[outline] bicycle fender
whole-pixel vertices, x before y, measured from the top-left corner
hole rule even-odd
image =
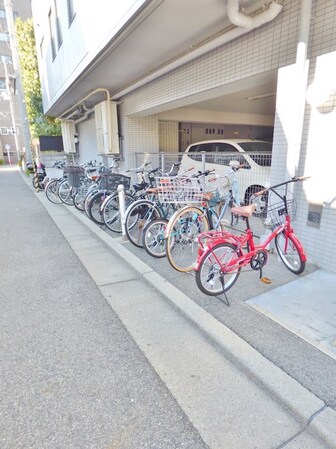
[[[102,211],[104,207],[110,198],[118,194],[115,193],[111,193],[113,194],[107,195],[102,204],[100,208]]]
[[[296,236],[294,233],[289,234],[290,237],[297,246],[301,257],[303,262],[305,262],[307,261],[307,257],[304,249],[303,246],[300,241]]]

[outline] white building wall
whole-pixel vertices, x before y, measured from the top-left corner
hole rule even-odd
[[[126,115],[123,109],[123,105],[122,104],[119,110],[120,116],[120,124],[121,146],[123,156],[125,160],[125,165],[128,167],[135,167],[137,163],[136,153],[157,153],[159,146],[159,122],[157,116],[139,117],[131,117]]]
[[[44,61],[46,73],[41,72],[44,110],[48,110],[53,101],[60,96],[85,69],[96,56],[117,33],[128,20],[141,6],[146,0],[129,0],[117,1],[95,0],[94,4],[83,1],[74,1],[75,15],[71,23],[67,20],[68,14],[67,1],[57,1],[58,16],[64,20],[60,24],[63,42],[57,52],[56,58],[52,58],[52,52],[50,41],[48,18],[49,12],[54,10],[55,0],[31,0],[34,20],[39,63],[42,55]],[[40,69],[44,65],[40,63]]]
[[[278,98],[275,122],[274,140],[273,179],[280,182],[290,175],[296,167],[296,174],[308,174],[313,177],[304,184],[296,184],[294,190],[297,200],[297,218],[295,222],[295,228],[305,247],[310,261],[326,269],[336,271],[336,201],[330,206],[324,206],[323,202],[336,196],[334,177],[336,163],[334,147],[336,129],[335,122],[335,92],[331,92],[327,102],[322,110],[310,110],[309,105],[306,112],[298,161],[295,147],[298,130],[293,128],[298,123],[291,97],[293,93],[292,78],[296,56],[301,6],[301,2],[297,0],[285,2],[281,15],[274,21],[191,62],[126,96],[123,100],[122,116],[125,124],[125,116],[133,116],[134,121],[142,120],[135,115],[144,114],[158,107],[168,110],[175,101],[186,101],[195,93],[207,91],[240,79],[274,69],[280,69],[277,97]],[[309,54],[310,61],[309,82],[314,78],[315,66],[321,54],[328,54],[336,50],[336,2],[318,0],[313,2]],[[321,222],[319,227],[307,226],[307,218],[312,203],[322,208]],[[159,132],[159,127],[142,128],[141,135],[145,142],[149,140],[154,144],[157,136],[147,136],[147,132]],[[329,71],[336,66],[336,58],[330,57]],[[125,150],[127,150],[128,130],[125,129]],[[138,141],[137,145],[139,149],[143,145]]]
[[[336,3],[329,1],[315,1],[312,13],[313,19],[311,26],[311,34],[309,56],[310,61],[307,98],[300,161],[300,170],[312,177],[304,185],[299,204],[299,210],[301,214],[295,228],[300,234],[306,247],[310,260],[317,265],[336,273],[336,200],[331,204],[326,204],[336,197],[336,185],[335,178],[336,156],[335,146],[336,138]],[[308,210],[321,212],[321,223],[316,227],[307,220]]]

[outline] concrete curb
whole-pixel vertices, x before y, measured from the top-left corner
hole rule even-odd
[[[107,245],[112,250],[120,256],[148,282],[164,296],[167,300],[196,326],[224,352],[227,357],[242,368],[246,374],[268,391],[302,421],[332,448],[336,449],[336,412],[286,373],[276,366],[207,312],[137,257],[123,245],[121,239],[113,239],[87,217],[75,208],[63,206]],[[37,197],[48,212],[48,200],[41,197],[42,192]]]

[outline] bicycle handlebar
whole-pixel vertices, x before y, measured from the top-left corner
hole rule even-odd
[[[257,192],[252,195],[255,197],[256,197],[260,196],[264,194],[268,191],[276,188],[293,182],[302,181],[306,180],[310,178],[310,176],[300,176],[298,177],[294,177],[291,179],[287,181],[280,183],[276,185],[270,186],[270,187]]]

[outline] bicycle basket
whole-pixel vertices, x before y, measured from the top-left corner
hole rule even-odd
[[[126,190],[130,189],[130,177],[120,174],[108,173],[104,173],[100,175],[100,178],[99,183],[101,188],[107,190],[117,191],[118,185],[123,185]]]
[[[64,173],[67,174],[67,180],[70,187],[79,187],[81,183],[81,177],[84,176],[85,172],[83,168],[78,166],[65,166],[64,169]]]
[[[285,223],[286,217],[284,201],[283,201],[273,193],[269,195],[265,209],[260,217],[265,227],[270,228],[274,228],[281,225]],[[291,219],[294,220],[296,216],[296,201],[294,196],[291,192],[287,192],[287,207],[288,213]]]
[[[169,177],[164,177],[156,178],[157,184],[158,193],[159,201],[162,203],[188,204],[193,203],[199,203],[203,200],[204,190],[204,185],[196,178],[184,178],[173,176]]]

